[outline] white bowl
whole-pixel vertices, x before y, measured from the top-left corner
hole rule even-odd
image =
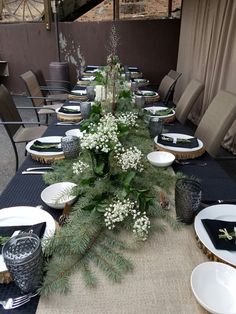
[[[81,130],[79,129],[71,129],[67,131],[66,130],[65,135],[70,136],[74,136],[80,138],[84,137],[83,136],[83,134]]]
[[[71,182],[59,182],[61,183],[56,183],[49,186],[44,189],[41,193],[41,197],[42,201],[50,207],[52,208],[59,209],[64,209],[66,202],[69,206],[70,205],[75,201],[76,197],[71,195],[72,188],[76,186],[76,184]]]
[[[206,262],[201,264],[200,264],[192,271],[191,278],[191,287],[194,294],[197,300],[205,309],[211,313],[220,314],[236,314],[236,269],[226,264],[221,263],[217,262]]]
[[[175,157],[172,153],[161,151],[156,151],[149,153],[147,156],[147,158],[152,165],[160,167],[166,167],[172,164],[175,159]]]

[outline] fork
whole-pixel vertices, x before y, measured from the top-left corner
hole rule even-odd
[[[7,310],[16,308],[21,306],[30,301],[32,297],[38,295],[38,292],[34,292],[36,293],[32,293],[18,297],[14,298],[10,298],[4,301],[0,301],[0,303],[3,307],[3,308]]]

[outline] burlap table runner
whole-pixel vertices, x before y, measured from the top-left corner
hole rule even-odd
[[[47,313],[54,314],[73,314],[77,313],[82,314],[165,314],[183,314],[208,313],[197,302],[191,290],[190,281],[191,273],[195,266],[207,260],[207,258],[197,246],[195,238],[193,225],[185,226],[179,231],[175,231],[169,228],[163,233],[158,233],[148,240],[142,248],[134,252],[127,252],[134,264],[134,272],[125,276],[121,284],[111,284],[102,274],[95,270],[98,277],[98,287],[94,289],[86,288],[80,273],[75,274],[71,280],[71,292],[67,295],[57,295],[51,296],[47,299],[41,297],[37,311],[37,314],[43,314]]]

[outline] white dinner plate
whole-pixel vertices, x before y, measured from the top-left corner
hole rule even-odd
[[[157,117],[162,119],[163,118],[167,118],[171,117],[175,115],[175,111],[173,110],[172,109],[172,113],[165,115],[157,116],[159,115],[152,115],[159,111],[169,109],[168,107],[154,106],[152,107],[145,107],[144,110],[149,111],[150,115],[150,117]]]
[[[205,247],[215,255],[226,262],[236,267],[236,251],[219,250],[215,248],[201,220],[204,219],[216,219],[226,221],[236,221],[236,205],[226,204],[218,204],[220,205],[215,205],[207,207],[198,213],[198,214],[195,218],[194,225],[195,231],[198,237]]]
[[[198,141],[198,147],[191,148],[177,147],[169,146],[161,144],[157,142],[158,137],[155,137],[154,140],[155,143],[159,146],[167,149],[170,150],[178,152],[191,152],[201,150],[199,149],[203,148],[203,144],[201,140],[199,138]],[[162,135],[166,136],[171,137],[174,139],[180,138],[181,139],[189,139],[194,137],[186,134],[176,133],[163,133]]]
[[[192,271],[191,278],[191,286],[193,293],[197,300],[205,309],[211,313],[220,314],[236,314],[236,269],[226,264],[217,262],[206,262],[200,264]]]
[[[49,137],[44,137],[33,140],[28,143],[27,142],[26,148],[27,152],[31,154],[42,156],[50,156],[59,155],[63,155],[63,153],[62,151],[56,152],[50,152],[42,151],[44,152],[37,151],[30,149],[31,145],[37,140],[38,140],[44,143],[56,143],[60,144],[62,136],[47,136]]]
[[[73,117],[80,116],[81,114],[80,110],[80,106],[79,105],[75,106],[77,105],[68,105],[64,107],[67,107],[65,108],[72,109],[78,111],[78,113],[68,113],[60,112],[60,108],[59,108],[55,110],[57,114],[68,117]]]
[[[87,93],[87,91],[85,90],[72,90],[71,93],[82,96],[82,95],[86,95]]]
[[[14,207],[4,208],[0,210],[0,226],[4,226],[27,225],[32,225],[44,222],[46,222],[46,226],[44,234],[42,239],[45,239],[50,236],[54,235],[56,228],[55,220],[53,218],[49,213],[39,207],[21,206]],[[2,255],[0,255],[0,272],[7,270],[6,266],[3,259]]]
[[[71,129],[65,132],[66,137],[67,136],[74,136],[80,138],[84,137],[83,136],[83,132],[79,129]]]

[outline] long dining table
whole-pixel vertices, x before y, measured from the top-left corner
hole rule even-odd
[[[137,251],[127,252],[127,256],[131,259],[134,265],[134,269],[132,273],[127,274],[119,284],[112,284],[95,267],[94,271],[98,278],[98,288],[91,289],[86,287],[79,272],[74,274],[70,279],[71,288],[69,293],[65,295],[52,295],[47,298],[37,296],[23,306],[6,312],[36,314],[55,313],[106,314],[158,313],[162,314],[169,313],[208,313],[197,302],[191,290],[190,279],[192,270],[199,264],[208,260],[197,244],[193,225],[186,225],[177,231],[169,227],[162,233],[156,233]],[[201,180],[202,188],[202,198],[205,202],[211,201],[235,199],[236,184],[214,159],[205,152],[202,156],[195,159],[193,165],[181,165],[174,162],[173,167],[174,172],[182,172],[187,175],[197,177]],[[57,210],[49,207],[42,203],[40,195],[42,191],[46,186],[41,175],[23,175],[22,173],[26,168],[40,166],[40,162],[32,160],[28,155],[20,168],[0,196],[0,208],[19,206],[32,206],[43,205],[43,209],[50,213],[57,222],[61,213]],[[20,291],[13,282],[0,285],[0,300],[20,295]],[[67,130],[79,127],[70,125],[57,125],[53,122],[45,132],[45,136],[63,136]],[[172,132],[192,134],[190,129],[176,121],[164,127],[167,132]],[[175,214],[174,201],[171,201],[171,211]],[[0,307],[0,314],[7,311]],[[202,162],[206,163],[206,166],[202,166]]]

